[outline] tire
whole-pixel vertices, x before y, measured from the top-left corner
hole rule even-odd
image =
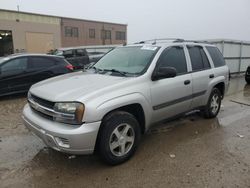
[[[246,84],[250,84],[250,78],[247,78],[245,75],[245,81],[248,83]]]
[[[203,112],[205,118],[212,118],[216,117],[219,112],[221,104],[222,96],[220,90],[217,88],[213,88],[209,97],[207,104],[204,109]]]
[[[121,111],[117,111],[110,114],[103,120],[102,125],[99,136],[98,142],[98,152],[105,163],[112,165],[117,165],[122,163],[130,159],[130,158],[135,152],[139,143],[141,135],[141,132],[139,124],[135,117],[131,114],[126,112]]]

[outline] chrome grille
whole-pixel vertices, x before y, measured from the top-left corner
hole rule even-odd
[[[43,106],[48,108],[53,109],[55,103],[47,100],[43,99],[31,94],[30,96],[30,100],[31,99],[37,103]]]
[[[62,117],[70,119],[74,119],[75,117],[75,115],[73,114],[68,114],[60,112],[55,111],[54,108],[54,104],[56,103],[48,101],[35,96],[31,94],[28,94],[28,101],[31,108],[40,115],[48,119],[54,120],[52,119],[55,117]]]

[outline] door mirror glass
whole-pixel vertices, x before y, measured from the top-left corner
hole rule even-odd
[[[177,73],[176,69],[172,67],[159,67],[159,68],[153,75],[152,79],[153,81],[162,79],[167,78],[171,78],[176,77]]]

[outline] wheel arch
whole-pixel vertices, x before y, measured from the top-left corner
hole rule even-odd
[[[106,113],[103,117],[101,121],[101,125],[99,129],[96,142],[94,151],[96,152],[98,147],[98,145],[100,138],[100,133],[101,133],[104,126],[103,125],[104,120],[112,115],[112,113],[119,111],[123,111],[131,114],[135,117],[139,124],[141,131],[141,132],[143,135],[146,131],[147,130],[146,125],[146,118],[144,110],[141,104],[139,103],[134,103],[126,105],[125,105],[111,110]]]

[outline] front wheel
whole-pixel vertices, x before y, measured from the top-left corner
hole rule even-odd
[[[204,117],[207,118],[212,118],[216,117],[219,112],[221,104],[221,100],[222,98],[220,90],[216,88],[213,88],[209,98],[208,102],[203,111],[204,113]]]
[[[119,112],[114,112],[104,119],[100,133],[99,146],[98,150],[100,155],[105,162],[112,165],[116,165],[124,162],[128,160],[134,153],[138,145],[140,138],[141,134],[140,127],[135,117],[131,114],[126,112],[118,111]]]

